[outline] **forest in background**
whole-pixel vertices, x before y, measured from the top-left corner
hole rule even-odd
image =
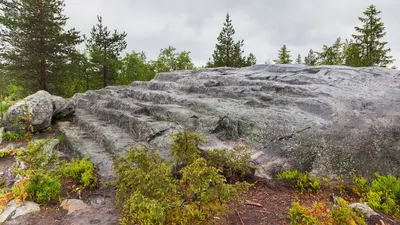
[[[158,73],[179,70],[192,70],[199,69],[193,64],[189,51],[178,51],[173,45],[162,48],[156,60],[148,60],[144,51],[127,53],[123,58],[121,55],[127,47],[126,38],[128,34],[123,31],[113,30],[103,24],[103,18],[98,15],[97,22],[92,28],[89,34],[82,34],[74,29],[67,30],[65,26],[68,18],[64,13],[65,4],[63,0],[0,0],[0,95],[12,100],[18,99],[40,90],[46,90],[52,94],[67,97],[90,90],[100,89],[110,85],[127,85],[135,81],[149,81]],[[322,45],[322,50],[318,52],[311,49],[304,58],[299,53],[294,61],[288,47],[284,44],[278,51],[278,58],[272,63],[281,64],[289,64],[293,63],[311,66],[322,65],[343,65],[357,67],[364,67],[373,66],[386,67],[392,65],[394,61],[386,42],[382,40],[386,34],[384,24],[379,16],[381,12],[372,4],[363,13],[359,18],[362,25],[355,28],[355,33],[349,38],[345,39],[339,38],[331,45]],[[244,40],[234,40],[235,30],[228,13],[222,29],[217,39],[214,51],[206,65],[199,68],[226,67],[244,67],[256,64],[257,60],[254,54],[244,55]],[[79,51],[77,46],[84,43],[85,47],[84,51]]]

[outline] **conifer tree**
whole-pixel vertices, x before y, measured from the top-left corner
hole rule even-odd
[[[310,49],[308,54],[305,58],[304,61],[305,65],[309,66],[313,66],[317,65],[318,60],[317,59],[317,54],[311,49]]]
[[[303,64],[302,59],[300,54],[298,54],[298,56],[296,60],[296,64]]]
[[[353,47],[349,53],[356,53],[359,51],[361,59],[361,66],[378,66],[385,67],[389,64],[393,62],[392,56],[389,56],[390,48],[386,48],[387,42],[382,41],[382,38],[386,35],[385,28],[384,24],[378,16],[382,12],[377,10],[375,6],[371,4],[363,13],[365,17],[359,17],[359,20],[364,24],[360,27],[355,27],[357,34],[352,35],[356,45],[356,47],[352,46]],[[351,55],[346,56],[353,58],[357,56]],[[357,47],[359,49],[354,49]]]
[[[235,31],[232,24],[232,20],[230,18],[228,13],[226,16],[226,21],[224,22],[224,26],[218,38],[217,37],[218,42],[215,47],[215,49],[211,59],[207,63],[207,67],[239,67],[254,65],[256,60],[254,55],[250,53],[249,57],[243,56],[243,52],[242,48],[245,42],[242,40],[236,42],[233,38]]]
[[[86,47],[89,52],[90,56],[90,60],[93,65],[102,79],[103,83],[103,87],[113,84],[115,80],[117,71],[117,67],[119,64],[119,57],[121,52],[127,47],[127,43],[125,39],[127,35],[125,32],[119,33],[115,29],[113,33],[107,29],[109,28],[103,25],[103,21],[101,16],[97,16],[98,22],[91,30],[90,37],[86,41]]]
[[[65,30],[65,26],[68,18],[63,13],[65,5],[63,0],[0,0],[0,33],[0,57],[5,60],[4,66],[9,75],[16,77],[15,80],[26,88],[28,92],[33,92],[39,90],[49,90],[49,85],[51,88],[51,82],[58,79],[62,79],[59,71],[69,59],[74,51],[76,45],[82,42],[78,33],[75,29]]]
[[[277,64],[288,64],[292,63],[290,52],[284,44],[278,52],[278,59],[273,61]]]
[[[329,46],[324,45],[322,49],[322,52],[318,53],[318,56],[319,60],[318,64],[323,65],[342,65],[343,63],[343,43],[341,42],[341,38],[339,37],[332,46],[327,47]]]

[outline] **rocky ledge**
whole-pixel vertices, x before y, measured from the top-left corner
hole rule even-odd
[[[269,178],[279,171],[295,168],[308,171],[317,176],[331,177],[355,172],[360,175],[371,176],[374,172],[400,174],[400,75],[400,71],[381,68],[356,68],[332,66],[308,67],[297,65],[257,65],[251,67],[238,69],[230,68],[204,69],[192,71],[180,71],[158,74],[155,79],[149,82],[135,82],[128,86],[113,86],[98,90],[75,95],[71,100],[76,107],[72,124],[62,124],[62,128],[72,148],[89,157],[106,173],[110,171],[109,153],[120,154],[129,147],[139,142],[144,142],[159,148],[161,155],[168,157],[167,148],[172,133],[185,129],[193,130],[208,138],[204,148],[230,148],[239,142],[248,144],[254,150],[253,161],[258,167],[257,176]]]

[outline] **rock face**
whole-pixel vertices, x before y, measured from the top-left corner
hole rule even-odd
[[[2,213],[0,219],[0,223],[4,223],[7,220],[16,218],[27,214],[36,212],[40,211],[40,208],[38,204],[33,202],[25,201],[20,205],[17,204],[15,200],[11,200],[6,206],[6,207]]]
[[[64,129],[70,143],[80,141],[80,148],[85,150],[82,154],[91,157],[95,161],[110,153],[120,154],[125,149],[138,142],[144,142],[160,148],[161,155],[168,156],[167,149],[171,133],[185,129],[191,129],[207,137],[208,143],[203,148],[220,147],[232,147],[237,141],[243,141],[252,147],[255,152],[253,159],[258,166],[257,175],[269,178],[279,171],[294,168],[311,171],[316,176],[333,176],[347,174],[352,171],[365,176],[371,176],[374,172],[400,174],[400,125],[400,71],[378,68],[320,67],[307,67],[296,65],[257,65],[252,67],[239,69],[228,68],[206,69],[191,71],[181,71],[158,74],[155,79],[149,82],[135,82],[128,86],[112,87],[73,96],[76,107],[74,124]],[[97,164],[101,164],[103,160],[97,160]],[[87,141],[89,148],[85,147]]]
[[[45,91],[40,91],[36,93],[25,98],[9,108],[3,117],[3,124],[6,130],[17,133],[23,133],[26,129],[26,122],[21,119],[21,116],[26,115],[32,115],[32,124],[35,131],[40,131],[48,128],[51,124],[53,117],[56,118],[66,117],[74,113],[75,106],[74,102],[68,99],[64,99],[60,97],[54,96]]]

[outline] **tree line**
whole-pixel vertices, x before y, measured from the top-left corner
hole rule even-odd
[[[64,0],[0,0],[0,95],[8,94],[17,91],[26,95],[41,90],[46,90],[59,96],[69,97],[76,93],[102,88],[111,85],[127,85],[134,81],[147,81],[153,79],[156,73],[180,70],[191,70],[196,69],[191,59],[189,51],[178,51],[175,47],[171,46],[161,49],[157,60],[148,60],[144,52],[131,52],[122,57],[121,53],[127,48],[127,33],[109,29],[104,25],[102,16],[97,16],[97,22],[92,28],[89,35],[83,35],[74,28],[67,30],[65,26],[68,18],[63,12],[65,5]],[[351,39],[343,43],[340,38],[331,46],[323,46],[322,52],[310,51],[303,61],[299,54],[295,63],[311,65],[385,66],[393,62],[392,57],[387,55],[390,51],[381,40],[385,35],[383,24],[377,16],[381,12],[371,5],[360,19],[365,25],[361,27],[356,27],[357,34]],[[205,67],[244,67],[256,64],[256,57],[251,52],[248,56],[244,56],[244,40],[234,40],[235,31],[228,13],[222,29],[219,35],[213,52]],[[284,44],[279,51],[279,56],[275,63],[285,64],[292,63],[290,52]],[[78,50],[77,46],[83,43],[85,47],[83,52]]]
[[[356,67],[369,67],[371,66],[386,67],[394,62],[394,58],[388,54],[392,50],[386,47],[388,43],[382,40],[386,35],[384,23],[382,22],[380,17],[381,11],[377,10],[375,6],[371,5],[363,12],[363,16],[358,18],[362,24],[362,26],[356,26],[355,29],[356,32],[351,38],[344,41],[339,37],[331,46],[323,45],[322,51],[316,52],[311,48],[303,60],[299,53],[295,61],[296,64],[304,64],[309,66],[322,65],[342,65]],[[281,64],[288,64],[292,63],[290,52],[285,44],[284,44],[278,52],[278,59],[273,61],[276,63]]]

